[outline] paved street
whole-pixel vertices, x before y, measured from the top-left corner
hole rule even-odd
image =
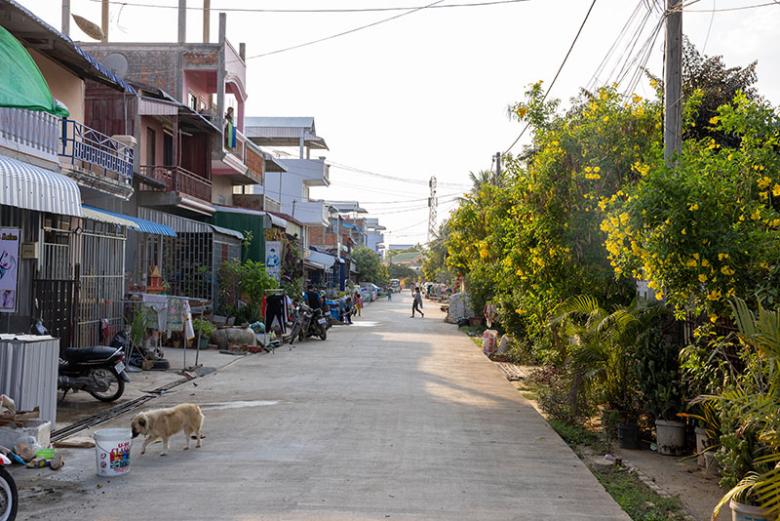
[[[94,476],[94,453],[90,450],[68,451],[67,467],[54,477],[61,481],[53,498],[22,503],[20,519],[171,520],[326,520],[541,520],[628,519],[571,451],[473,343],[454,326],[445,324],[435,304],[426,302],[426,319],[409,319],[410,295],[368,305],[354,326],[332,328],[328,341],[310,340],[290,351],[285,347],[274,355],[252,356],[151,403],[155,406],[191,401],[202,404],[206,416],[204,448],[183,453],[179,435],[169,456],[159,457],[160,444],[139,458],[140,443],[134,444],[131,475],[107,482]],[[129,425],[128,416],[117,423]]]

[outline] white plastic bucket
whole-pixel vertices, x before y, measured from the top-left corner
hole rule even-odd
[[[132,435],[130,429],[118,428],[110,428],[96,431],[94,435],[96,453],[97,475],[104,477],[113,477],[125,475],[130,471],[130,452],[132,439]]]

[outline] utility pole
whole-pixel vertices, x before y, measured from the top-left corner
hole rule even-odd
[[[101,29],[103,34],[102,42],[108,42],[109,32],[109,0],[102,0],[101,7]]]
[[[438,205],[437,188],[437,180],[435,176],[432,176],[429,181],[430,193],[428,202],[429,204],[429,211],[428,234],[427,240],[429,242],[435,238],[436,234],[437,209]]]
[[[501,169],[501,154],[502,153],[498,152],[495,154],[496,176],[496,184],[500,178],[502,172]]]
[[[664,158],[667,166],[671,166],[675,157],[682,150],[682,4],[682,0],[667,0],[667,11],[665,41],[664,115]]]
[[[63,0],[61,9],[62,13],[61,28],[61,32],[67,36],[70,36],[70,19],[71,15],[70,8],[70,0]]]

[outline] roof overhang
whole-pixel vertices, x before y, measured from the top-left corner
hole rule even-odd
[[[0,155],[0,204],[31,210],[79,217],[83,216],[80,191],[77,183],[66,176],[4,155]]]

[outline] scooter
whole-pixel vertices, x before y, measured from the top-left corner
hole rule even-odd
[[[76,392],[82,390],[87,392],[97,399],[104,402],[112,402],[120,398],[124,392],[125,384],[130,382],[124,362],[125,356],[123,349],[106,346],[93,346],[85,348],[76,348],[70,347],[60,351],[58,374],[58,389],[64,391],[63,398],[70,391]],[[41,319],[38,319],[32,327],[32,333],[39,336],[49,334]]]
[[[6,465],[10,466],[11,462],[4,454],[0,453],[0,521],[13,521],[16,517],[18,505],[18,494],[15,482],[9,472],[4,468]]]
[[[327,339],[327,330],[329,327],[329,321],[324,315],[321,308],[313,309],[310,308],[305,311],[306,318],[303,330],[305,338],[317,336],[324,341]]]

